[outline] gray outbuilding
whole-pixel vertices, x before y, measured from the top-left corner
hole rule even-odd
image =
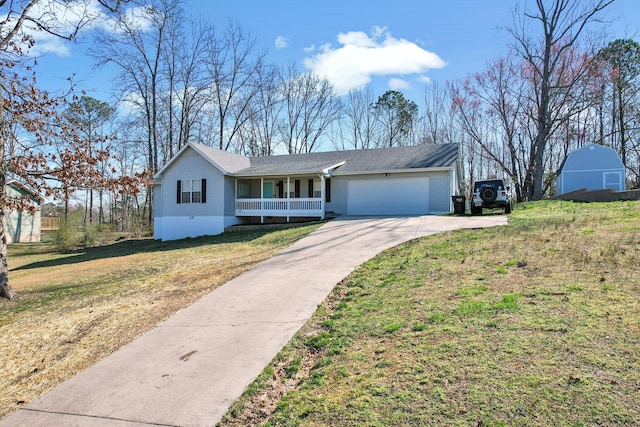
[[[26,203],[32,207],[32,210],[27,210],[19,211],[14,209],[5,211],[6,229],[5,228],[7,244],[31,242],[39,242],[41,238],[41,205],[43,201],[43,197],[36,192],[20,182],[13,180],[7,182],[5,191],[9,198],[20,199],[26,200]]]
[[[562,194],[581,189],[596,190],[611,189],[617,191],[625,191],[625,168],[617,152],[611,148],[596,144],[589,144],[568,154],[557,178],[556,184],[557,194]]]

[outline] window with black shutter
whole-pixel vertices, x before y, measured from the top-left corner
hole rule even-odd
[[[206,203],[206,179],[202,179],[201,182],[201,189],[202,195],[201,197],[202,203]]]
[[[326,179],[325,184],[325,201],[326,203],[330,203],[331,201],[331,179]]]
[[[177,180],[177,204],[192,203],[206,203],[206,179],[189,179],[185,180]]]

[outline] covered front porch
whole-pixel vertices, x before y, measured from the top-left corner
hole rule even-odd
[[[328,185],[331,181],[321,174],[316,175],[292,176],[257,177],[236,178],[236,187],[235,216],[240,217],[260,217],[260,221],[264,222],[265,217],[269,218],[276,217],[286,218],[287,222],[292,217],[316,217],[324,219],[325,215],[325,204],[327,197]]]

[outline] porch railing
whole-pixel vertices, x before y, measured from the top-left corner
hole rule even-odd
[[[270,198],[268,199],[259,199],[254,198],[250,199],[236,199],[236,216],[322,216],[322,198],[301,198],[279,199]]]

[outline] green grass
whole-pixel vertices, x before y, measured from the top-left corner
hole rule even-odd
[[[221,425],[255,424],[296,426],[343,425],[391,426],[418,425],[507,425],[511,426],[584,425],[640,425],[640,281],[637,268],[640,255],[640,202],[591,203],[587,204],[558,201],[519,204],[506,227],[460,231],[427,237],[390,249],[361,266],[334,290],[305,327],[292,339],[254,386],[234,406]],[[290,364],[295,375],[278,374],[274,366]],[[281,396],[270,393],[286,381],[288,386]]]

